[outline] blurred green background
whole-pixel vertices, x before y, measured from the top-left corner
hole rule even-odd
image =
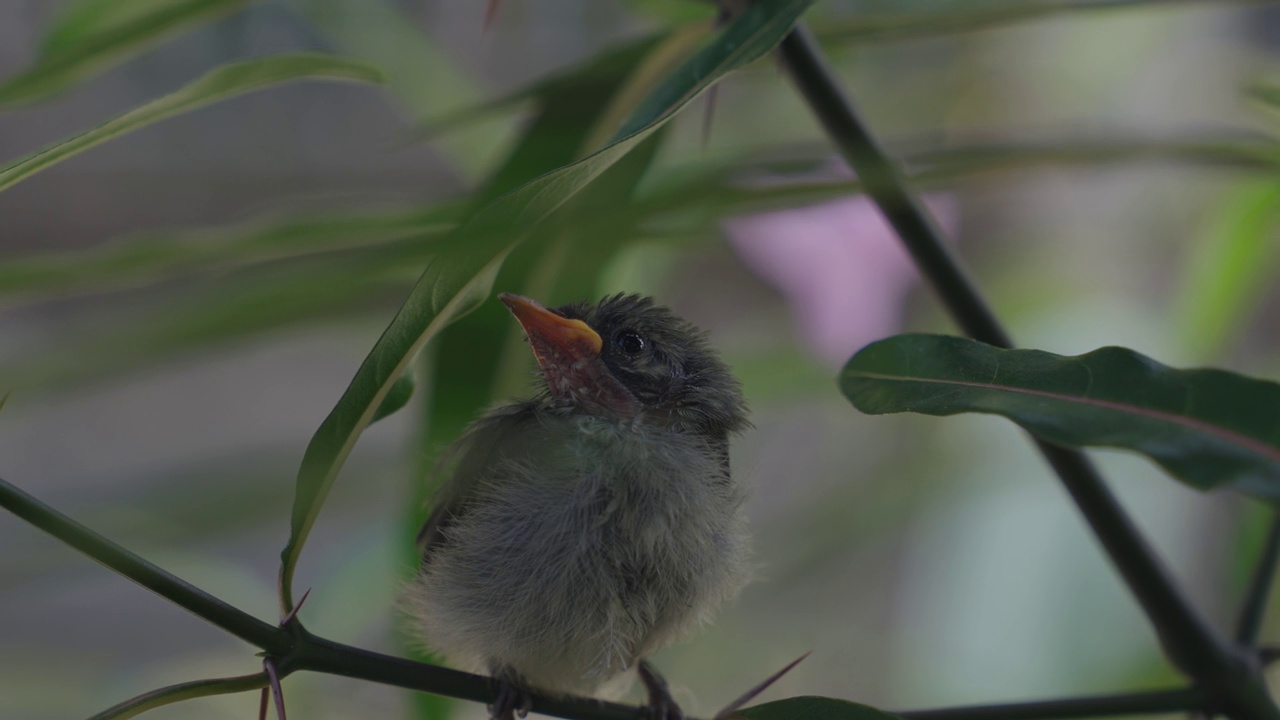
[[[0,163],[16,159],[186,84],[208,69],[235,59],[304,48],[366,59],[388,71],[388,87],[297,83],[229,100],[116,139],[0,193],[0,392],[13,391],[0,416],[0,476],[190,581],[266,620],[276,616],[275,575],[301,452],[426,263],[423,238],[451,222],[510,150],[539,103],[519,95],[545,78],[602,66],[593,59],[638,39],[710,18],[710,8],[677,0],[506,0],[494,26],[483,28],[484,3],[417,0],[265,0],[174,35],[57,95],[0,111]],[[705,140],[706,102],[694,102],[669,128],[628,212],[608,204],[576,210],[580,234],[618,250],[546,271],[556,248],[580,259],[586,246],[550,240],[514,257],[496,289],[536,293],[552,302],[622,290],[648,292],[706,329],[745,384],[756,427],[735,445],[734,469],[751,483],[758,578],[705,632],[657,657],[689,711],[706,715],[799,654],[814,653],[768,695],[825,694],[895,709],[1161,687],[1175,681],[1146,624],[1063,492],[1018,431],[994,418],[861,417],[835,390],[838,366],[863,343],[902,330],[952,331],[872,208],[842,187],[849,177],[774,64],[762,61],[722,82]],[[1215,364],[1266,378],[1280,378],[1280,181],[1271,88],[1280,47],[1280,9],[1253,2],[1154,2],[1103,10],[1009,13],[989,2],[823,0],[806,17],[873,126],[905,163],[1019,344],[1071,355],[1118,343],[1174,365]],[[0,718],[79,718],[161,684],[257,670],[252,649],[105,570],[6,513],[0,520]],[[424,470],[461,420],[524,387],[528,361],[493,301],[423,359],[439,372],[408,409],[372,427],[346,466],[304,552],[297,585],[314,589],[301,616],[314,632],[348,643],[403,654],[394,596],[412,566],[413,521],[420,513]],[[1100,465],[1195,601],[1220,623],[1232,622],[1266,519],[1260,506],[1231,495],[1196,495],[1133,456],[1097,452]],[[284,683],[290,712],[305,718],[412,717],[423,710],[408,692],[339,678],[298,674]],[[80,2],[0,1],[0,80],[36,65],[45,36]],[[247,718],[258,707],[256,692],[171,706],[147,718]],[[480,717],[479,705],[458,704],[457,717]],[[482,113],[456,113],[514,95]]]

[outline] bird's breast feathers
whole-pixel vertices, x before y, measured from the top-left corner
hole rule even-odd
[[[551,690],[584,691],[673,640],[705,618],[700,616],[737,592],[746,577],[746,536],[740,488],[727,476],[722,448],[712,448],[704,438],[587,417],[542,417],[538,442],[494,452],[468,490],[469,498],[442,532],[443,540],[429,555],[405,602],[433,647],[465,663],[501,663],[518,669],[535,684]]]

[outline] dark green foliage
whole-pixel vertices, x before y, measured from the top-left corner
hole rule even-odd
[[[1094,446],[1117,447],[1144,453],[1182,481],[1203,490],[1231,486],[1273,502],[1280,501],[1280,385],[1214,369],[1175,370],[1125,348],[1105,348],[1072,358],[1035,350],[1003,350],[963,338],[929,335],[903,335],[876,342],[854,355],[841,374],[840,387],[858,409],[871,414],[910,412],[938,415],[978,412],[1003,415],[1049,441],[1075,447]]]

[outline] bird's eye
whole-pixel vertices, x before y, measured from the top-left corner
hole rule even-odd
[[[615,340],[615,343],[622,352],[628,355],[635,355],[643,351],[646,347],[646,342],[642,336],[635,332],[631,331],[626,331],[618,335]]]

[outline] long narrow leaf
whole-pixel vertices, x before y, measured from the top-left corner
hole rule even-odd
[[[1224,350],[1250,321],[1280,275],[1280,244],[1276,240],[1276,231],[1280,226],[1280,186],[1271,175],[1228,194],[1211,217],[1207,226],[1197,237],[1188,259],[1175,318],[1187,346],[1196,350],[1199,358],[1208,360]]]
[[[604,148],[581,160],[540,177],[482,207],[458,236],[453,246],[430,264],[401,309],[363,363],[347,390],[313,437],[299,471],[289,540],[282,553],[280,588],[283,613],[292,609],[292,579],[302,545],[340,468],[396,378],[403,374],[411,360],[436,333],[484,301],[502,261],[532,228],[654,132],[690,100],[727,73],[761,57],[782,39],[813,0],[760,0],[727,27],[723,34],[669,76],[626,126],[629,130]]]
[[[238,11],[249,5],[254,0],[81,0],[71,5],[47,34],[35,66],[0,83],[0,107],[30,102],[65,89],[79,81],[105,70],[173,35]]]
[[[1261,4],[1270,0],[1128,0],[1015,0],[1011,2],[972,7],[956,3],[956,9],[867,13],[843,22],[831,23],[819,30],[820,37],[834,41],[875,41],[898,40],[952,33],[976,31],[1043,19],[1070,13],[1131,9],[1137,10],[1163,6],[1199,4],[1229,4],[1246,5]]]
[[[438,208],[383,210],[318,216],[314,214],[265,218],[237,226],[122,237],[88,250],[11,258],[0,260],[0,303],[14,296],[64,295],[134,287],[194,273],[241,268],[267,262],[301,258],[323,253],[399,244],[411,240],[425,244],[453,229],[452,206]]]
[[[373,66],[337,56],[313,53],[300,53],[265,57],[221,66],[182,88],[106,122],[99,126],[18,160],[0,170],[0,192],[38,172],[103,142],[162,120],[232,97],[283,83],[306,79],[352,81],[375,83],[381,82],[381,73]]]
[[[269,681],[265,671],[248,675],[183,682],[154,690],[124,701],[93,716],[88,720],[127,720],[159,707],[196,698],[245,692],[265,687]]]
[[[277,328],[368,315],[374,308],[383,308],[413,283],[413,276],[396,267],[423,263],[424,251],[389,253],[385,247],[362,254],[298,268],[274,268],[267,272],[231,276],[228,281],[202,285],[159,307],[126,319],[118,318],[108,327],[76,327],[62,334],[78,339],[0,366],[0,378],[22,393],[50,390],[65,390],[173,357],[240,340]]]
[[[1203,490],[1226,486],[1275,502],[1280,501],[1280,385],[1216,369],[1177,370],[1125,348],[1109,347],[1079,356],[1061,356],[1037,350],[1003,350],[968,339],[931,335],[903,335],[876,342],[856,353],[843,370],[839,385],[858,410],[873,414],[909,412],[940,415],[974,412],[1002,415],[1049,441],[1074,447],[1101,446],[1121,448],[1145,454],[1184,483]]]

